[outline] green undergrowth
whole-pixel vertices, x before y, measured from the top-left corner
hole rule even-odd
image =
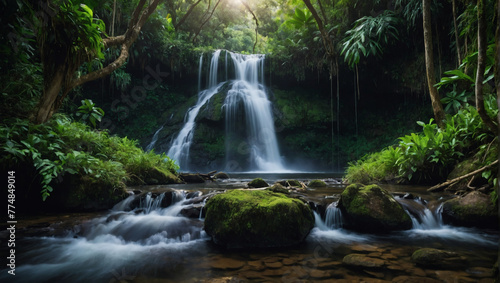
[[[453,116],[449,115],[443,128],[439,128],[432,120],[428,123],[417,122],[423,128],[421,132],[400,137],[398,144],[386,148],[378,152],[369,154],[357,161],[350,164],[346,171],[345,179],[349,182],[368,183],[392,182],[422,184],[430,184],[445,181],[448,175],[459,162],[480,152],[487,156],[487,151],[496,152],[497,142],[495,142],[495,135],[488,130],[482,121],[476,109],[471,106],[466,106]],[[496,168],[483,173],[490,185],[494,183],[496,174],[492,174]],[[492,106],[489,110],[490,116],[495,117],[499,111]],[[481,167],[491,163],[489,159],[483,158],[479,165]],[[489,101],[495,98],[489,97]]]
[[[177,174],[178,166],[166,156],[144,151],[138,147],[137,142],[124,137],[110,136],[107,131],[91,130],[88,126],[81,123],[72,121],[64,115],[56,115],[49,122],[39,125],[31,124],[27,120],[15,119],[9,120],[0,126],[0,147],[3,153],[0,162],[4,166],[13,166],[17,168],[33,168],[32,172],[34,176],[25,176],[40,181],[41,195],[44,200],[52,194],[55,187],[59,188],[58,184],[65,183],[85,185],[113,190],[122,190],[127,185],[166,183],[178,182]]]

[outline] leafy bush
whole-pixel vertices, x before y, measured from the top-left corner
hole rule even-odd
[[[379,152],[373,153],[366,156],[354,163],[350,163],[345,178],[350,182],[368,183],[394,180],[417,183],[426,183],[444,180],[456,164],[464,157],[464,153],[479,150],[495,138],[493,134],[487,130],[475,108],[470,105],[458,111],[454,116],[448,116],[445,126],[441,129],[431,120],[428,124],[421,122],[417,122],[422,128],[422,132],[400,137],[398,145],[389,147]],[[490,100],[495,99],[490,96],[486,99],[490,115],[497,115],[498,111]]]
[[[77,175],[91,183],[99,183],[112,189],[124,188],[126,184],[145,184],[148,178],[155,178],[156,182],[177,182],[176,172],[178,168],[173,161],[163,154],[159,155],[152,152],[145,152],[137,146],[137,141],[108,135],[105,131],[90,130],[88,126],[77,122],[73,122],[63,115],[55,115],[54,119],[45,124],[35,125],[21,119],[11,120],[9,126],[0,125],[0,147],[4,153],[0,159],[1,164],[16,164],[29,167],[31,163],[41,177],[42,193],[43,200],[50,196],[54,184],[62,181],[65,174]]]

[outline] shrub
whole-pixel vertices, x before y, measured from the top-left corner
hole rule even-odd
[[[349,164],[345,178],[348,182],[371,183],[395,179],[402,182],[425,183],[444,180],[452,169],[464,156],[463,152],[477,151],[480,146],[489,143],[495,138],[493,134],[487,130],[475,108],[471,106],[466,106],[453,116],[448,116],[444,127],[439,129],[432,119],[429,123],[417,122],[422,128],[422,132],[408,135],[399,138],[399,143],[395,146],[389,147],[379,152],[370,154],[355,162]],[[492,115],[497,115],[498,111],[491,102],[488,102],[489,108],[488,112]],[[486,101],[492,100],[490,95]]]
[[[89,184],[98,184],[111,189],[124,188],[126,184],[144,184],[146,180],[155,179],[156,183],[160,182],[167,183],[178,182],[177,175],[178,166],[164,154],[158,155],[151,151],[145,152],[137,146],[137,141],[110,135],[105,131],[92,130],[86,125],[72,121],[64,115],[55,115],[53,119],[46,124],[38,125],[31,124],[26,120],[15,119],[9,121],[9,125],[0,125],[0,148],[4,153],[0,159],[1,164],[15,164],[26,167],[33,166],[41,179],[43,201],[52,193],[54,184],[61,181],[65,174],[78,175]]]

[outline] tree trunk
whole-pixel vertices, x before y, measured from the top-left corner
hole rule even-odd
[[[48,120],[52,115],[54,110],[53,107],[61,91],[63,82],[65,75],[66,71],[64,67],[59,67],[54,73],[50,81],[46,83],[44,89],[43,94],[39,102],[38,109],[35,119],[35,123],[40,124]]]
[[[445,114],[441,103],[439,94],[436,87],[434,86],[436,83],[435,78],[434,61],[433,56],[432,33],[431,17],[430,4],[430,0],[423,0],[423,27],[424,35],[425,57],[426,71],[428,86],[430,94],[432,105],[433,110],[436,122],[439,127],[443,127],[443,122],[445,118]]]
[[[174,28],[176,29],[183,24],[188,17],[196,6],[202,1],[200,0],[198,0],[198,1],[194,3],[189,7],[187,12],[186,13],[179,21],[180,22],[174,22]]]
[[[486,52],[487,47],[486,32],[485,7],[484,0],[477,0],[478,32],[478,56],[476,80],[475,86],[476,106],[478,113],[482,120],[487,126],[490,130],[496,133],[498,128],[487,114],[484,104],[483,89],[483,85],[485,68]]]
[[[321,35],[325,50],[330,61],[331,60],[335,57],[335,48],[332,43],[327,32],[326,32],[325,28],[323,24],[323,21],[314,7],[310,1],[311,0],[303,0],[303,1],[313,16],[316,22]]]
[[[497,0],[497,22],[496,27],[497,25],[495,40],[496,51],[495,58],[495,78],[496,82],[497,102],[498,107],[500,110],[500,0]],[[500,143],[500,112],[497,116],[498,130],[498,137],[497,142]],[[500,186],[497,181],[496,191],[498,196],[500,193]],[[498,176],[497,176],[500,181],[500,167],[499,165]],[[500,204],[500,198],[499,196],[497,199],[497,204]],[[500,161],[500,150],[498,157]],[[499,212],[500,210],[500,205],[499,206]],[[500,218],[499,221],[500,223]]]
[[[66,61],[63,65],[52,67],[53,66],[44,67],[44,72],[53,68],[56,70],[52,76],[44,74],[44,78],[45,88],[44,93],[39,102],[35,120],[37,124],[43,123],[50,119],[54,113],[62,104],[67,94],[74,88],[86,82],[101,78],[108,75],[123,65],[126,61],[129,55],[129,48],[136,40],[140,32],[142,27],[149,17],[155,10],[160,0],[152,0],[149,5],[145,7],[146,0],[140,0],[133,13],[127,29],[124,35],[102,39],[106,48],[121,45],[121,51],[119,57],[105,67],[74,79],[70,81],[66,81],[72,74],[67,73],[74,73],[70,70],[75,70],[80,66],[68,66]],[[62,90],[62,96],[59,95]],[[65,53],[65,50],[60,51]]]
[[[452,0],[452,10],[454,26],[454,30],[456,45],[457,54],[458,64],[457,69],[462,63],[462,58],[460,46],[459,41],[459,35],[457,22],[456,7],[456,0]]]

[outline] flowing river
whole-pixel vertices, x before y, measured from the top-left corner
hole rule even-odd
[[[303,244],[294,247],[250,250],[226,250],[214,245],[203,230],[203,197],[215,191],[243,187],[253,176],[241,175],[236,178],[202,185],[191,185],[153,186],[134,188],[145,192],[142,198],[132,195],[109,211],[98,213],[25,216],[19,219],[16,234],[16,261],[15,276],[10,275],[4,265],[0,275],[1,282],[246,282],[315,282],[319,281],[352,282],[431,282],[494,282],[492,268],[498,257],[499,231],[449,226],[442,223],[439,216],[439,203],[450,196],[443,194],[429,194],[425,187],[395,186],[382,186],[396,195],[411,193],[417,197],[411,200],[399,200],[408,211],[413,211],[414,228],[407,231],[378,235],[357,233],[342,228],[342,217],[336,209],[335,202],[344,187],[325,175],[319,176],[327,181],[329,187],[306,192],[308,198],[317,203],[331,199],[330,204],[323,214],[315,213],[316,225]],[[458,269],[420,268],[410,261],[410,257],[415,250],[426,247],[452,251],[466,258],[466,266]],[[382,265],[377,267],[354,267],[346,265],[341,261],[345,256],[354,253],[382,261]],[[267,175],[263,178],[271,184],[278,179],[292,178],[304,181],[318,176],[293,174],[289,176]],[[6,247],[6,229],[2,229],[2,254],[7,254]]]

